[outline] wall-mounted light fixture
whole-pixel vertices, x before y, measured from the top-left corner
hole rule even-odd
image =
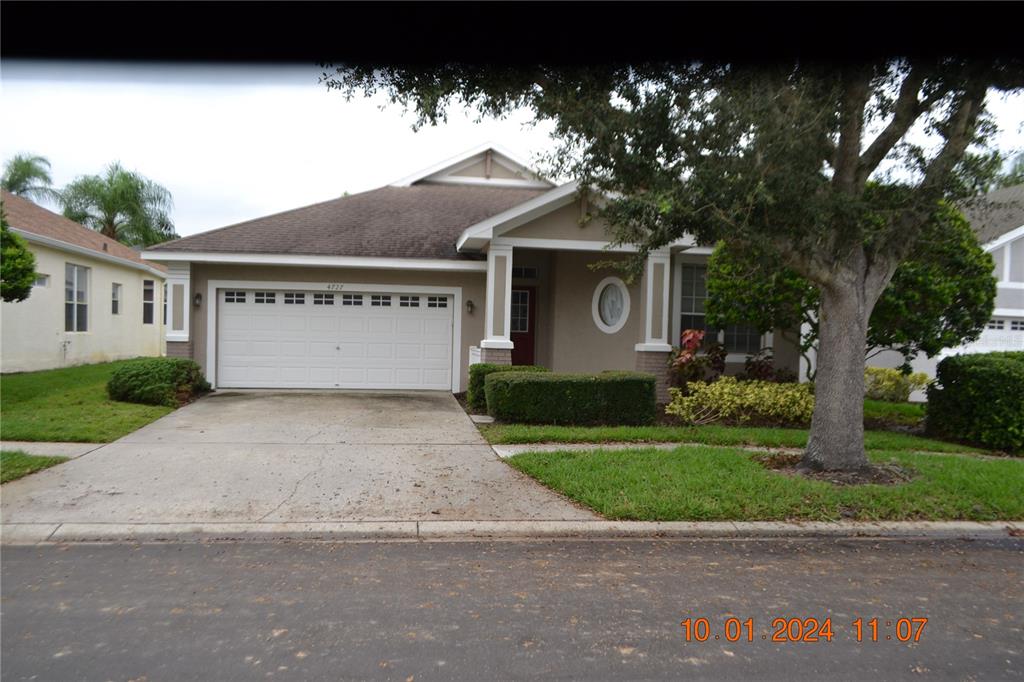
[[[202,303],[202,293],[196,292],[193,298],[193,303],[196,308],[200,307]]]
[[[472,300],[467,299],[466,304],[467,313],[472,314],[474,310],[475,305]]]

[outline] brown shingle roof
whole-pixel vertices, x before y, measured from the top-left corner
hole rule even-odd
[[[10,226],[20,230],[68,243],[136,264],[142,264],[164,271],[165,267],[145,260],[133,249],[69,219],[42,207],[24,198],[4,190],[0,190],[7,219]]]
[[[465,228],[531,199],[549,190],[424,184],[407,187],[387,187],[303,207],[168,242],[152,248],[152,251],[217,252],[445,259],[467,258],[456,251],[455,242]]]
[[[983,244],[991,242],[1008,232],[1024,225],[1024,183],[1002,188],[965,202],[961,209],[978,236],[979,241]]]

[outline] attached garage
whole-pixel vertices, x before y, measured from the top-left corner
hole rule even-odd
[[[400,291],[351,289],[337,290],[281,288],[269,282],[259,288],[225,287],[216,289],[216,384],[223,388],[352,388],[452,390],[455,295],[444,292],[406,288]]]

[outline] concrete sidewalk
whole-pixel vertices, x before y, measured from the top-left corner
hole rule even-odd
[[[407,520],[374,522],[178,523],[119,524],[115,523],[15,523],[0,525],[0,541],[5,545],[26,545],[73,542],[159,542],[315,540],[320,541],[416,541],[560,539],[617,539],[628,538],[671,539],[835,537],[864,538],[960,538],[993,539],[1024,536],[1024,522],[639,522],[594,520],[562,521],[527,520],[511,521],[480,520],[428,521]]]

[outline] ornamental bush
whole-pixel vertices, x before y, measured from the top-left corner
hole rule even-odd
[[[936,381],[927,390],[926,430],[929,434],[1014,453],[1024,452],[1024,352],[991,352],[993,353],[957,355],[945,358],[938,364]]]
[[[488,363],[477,363],[469,366],[469,383],[466,394],[466,399],[470,408],[475,411],[485,411],[487,407],[484,386],[486,376],[495,372],[507,372],[511,371],[528,372],[548,372],[548,368],[531,365],[507,365]]]
[[[909,400],[910,394],[914,391],[926,388],[930,381],[928,375],[922,372],[907,374],[903,374],[897,369],[873,367],[865,367],[865,398],[893,402],[905,402]]]
[[[712,383],[695,382],[688,385],[688,393],[684,394],[680,389],[670,388],[671,401],[666,408],[666,413],[677,416],[685,423],[695,425],[716,422],[770,426],[806,426],[810,421],[814,408],[814,397],[808,383],[782,383],[762,381],[739,381],[734,377],[725,376]]]
[[[578,425],[641,425],[653,423],[656,415],[656,397],[655,376],[637,372],[610,371],[597,374],[530,373],[522,372],[497,372],[489,374],[484,381],[488,414],[501,421],[521,423]]]
[[[107,385],[107,392],[111,399],[120,401],[176,407],[205,392],[210,391],[210,384],[206,381],[198,364],[189,359],[164,357],[139,359],[125,364],[114,371]]]

